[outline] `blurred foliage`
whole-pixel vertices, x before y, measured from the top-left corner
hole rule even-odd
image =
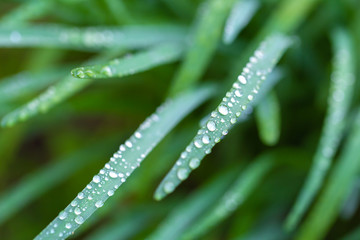
[[[360,161],[359,106],[360,46],[360,4],[358,0],[203,0],[27,0],[3,0],[0,4],[0,114],[4,126],[0,132],[0,239],[34,239],[77,195],[146,118],[170,96],[180,100],[182,91],[200,91],[209,81],[216,91],[210,100],[188,115],[193,107],[205,101],[207,97],[182,106],[178,101],[170,111],[174,117],[152,131],[166,135],[148,156],[111,198],[74,232],[73,239],[239,239],[243,240],[296,239],[359,239],[359,181]],[[294,43],[287,51],[275,70],[281,73],[258,101],[253,118],[249,109],[245,118],[231,128],[228,135],[214,147],[204,163],[168,197],[158,202],[153,199],[154,191],[184,149],[239,75],[262,40],[276,32],[294,37]],[[314,187],[313,195],[291,226],[287,225],[306,182],[314,168],[321,172]],[[332,147],[326,166],[315,164],[325,147]],[[99,71],[99,79],[92,79],[91,72],[81,72],[82,79],[70,74],[74,69]],[[334,79],[347,79],[352,83],[350,90],[333,83]],[[339,29],[343,32],[340,41],[332,34]],[[19,109],[32,110],[24,115]],[[110,74],[106,66],[115,67]],[[237,201],[228,206],[227,200]],[[331,99],[342,104],[335,106]],[[329,123],[331,117],[337,121]],[[38,104],[39,98],[45,105]],[[185,116],[184,120],[171,130]]]

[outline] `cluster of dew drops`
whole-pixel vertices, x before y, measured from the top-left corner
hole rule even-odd
[[[139,128],[130,139],[120,146],[118,151],[114,153],[109,162],[93,177],[91,182],[87,185],[83,191],[79,193],[66,209],[60,212],[57,218],[51,223],[51,227],[46,229],[45,235],[49,235],[57,233],[60,238],[65,237],[70,234],[70,231],[74,231],[79,225],[83,224],[85,220],[85,216],[89,216],[95,209],[100,208],[104,205],[104,201],[109,197],[113,196],[116,190],[129,177],[133,170],[140,166],[141,162],[156,144],[155,140],[146,148],[142,149],[137,142],[143,138],[146,133],[146,130],[150,128],[154,122],[158,122],[160,119],[159,114],[171,103],[170,99],[158,108],[156,112],[149,117],[141,124]],[[126,159],[125,156],[127,152],[133,152],[138,151],[138,158],[134,160]],[[63,223],[66,229],[59,232],[55,230]]]
[[[228,129],[235,124],[240,116],[247,108],[251,103],[258,92],[261,84],[272,70],[272,66],[280,56],[275,56],[275,58],[268,57],[265,51],[268,43],[266,41],[261,44],[259,49],[255,51],[254,55],[250,57],[249,61],[241,74],[223,99],[219,106],[212,112],[209,118],[202,128],[200,128],[192,142],[187,146],[184,152],[182,152],[180,157],[171,171],[165,178],[158,190],[157,195],[162,194],[162,190],[166,194],[173,192],[177,184],[186,179],[192,170],[196,169],[201,163],[202,156],[210,153],[212,148],[216,143],[220,142],[223,137],[228,134]],[[267,66],[266,68],[261,66]]]

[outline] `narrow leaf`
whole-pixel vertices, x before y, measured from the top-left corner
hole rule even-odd
[[[170,94],[174,95],[188,88],[200,79],[212,57],[220,40],[223,27],[227,16],[235,0],[207,0],[204,6],[199,10],[201,14],[198,21],[195,31],[191,40],[190,46],[186,56],[179,70],[176,75]]]
[[[344,147],[344,149],[340,157],[331,174],[324,190],[309,216],[304,223],[299,235],[297,239],[305,240],[312,239],[323,239],[329,229],[336,219],[347,192],[350,190],[351,185],[358,175],[360,167],[359,155],[360,137],[360,112],[359,110],[351,130],[351,134],[348,139]]]
[[[74,77],[83,78],[102,78],[117,77],[121,77],[144,71],[160,65],[166,63],[170,63],[179,59],[183,51],[183,46],[180,44],[165,44],[160,46],[156,46],[152,48],[147,51],[141,52],[137,54],[130,57],[121,58],[113,60],[107,63],[91,66],[76,68],[71,72]]]
[[[319,145],[314,157],[312,168],[309,176],[297,200],[286,221],[286,226],[288,230],[292,230],[296,227],[315,197],[321,186],[335,154],[342,136],[345,124],[344,118],[346,117],[351,101],[353,93],[354,73],[355,69],[354,64],[353,47],[349,36],[344,30],[339,30],[334,33],[333,39],[334,51],[335,55],[333,61],[334,70],[331,79],[330,93],[328,100],[328,109]]]
[[[258,9],[260,4],[257,0],[237,0],[232,9],[229,17],[228,17],[223,35],[223,41],[225,44],[229,44],[233,42],[242,30],[250,21]]]
[[[280,118],[280,108],[278,100],[274,92],[273,92],[266,96],[264,100],[260,102],[255,109],[255,116],[257,123],[260,138],[264,144],[271,146],[275,145],[278,142],[280,134],[280,125],[281,127]]]
[[[38,26],[18,27],[0,26],[0,47],[50,47],[71,49],[84,50],[100,50],[105,48],[110,49],[114,47],[128,49],[135,49],[147,47],[155,44],[174,41],[183,41],[186,35],[186,30],[184,27],[177,25],[129,26],[120,28],[116,27],[98,27],[76,28],[72,28],[55,25],[36,25]]]
[[[226,192],[223,196],[209,212],[205,214],[202,218],[197,220],[197,223],[193,225],[193,227],[186,232],[182,239],[197,239],[203,234],[208,231],[217,224],[223,220],[236,210],[248,197],[256,188],[266,173],[270,170],[273,165],[272,159],[267,156],[269,155],[264,155],[255,160],[251,165],[247,167],[244,171]]]
[[[124,144],[120,146],[119,150],[111,157],[109,162],[105,164],[104,168],[100,170],[99,174],[95,175],[92,180],[64,210],[35,238],[38,239],[51,239],[56,238],[61,239],[65,239],[73,232],[99,208],[103,206],[105,202],[126,180],[137,167],[139,167],[141,162],[174,126],[191,111],[214,93],[214,87],[207,86],[183,94],[172,100],[170,100],[158,108],[158,110],[146,120]]]
[[[227,93],[220,105],[212,112],[208,121],[199,130],[197,134],[188,146],[174,166],[160,184],[155,193],[155,197],[158,201],[175,190],[178,185],[187,178],[191,171],[198,167],[205,155],[210,153],[213,146],[221,140],[221,138],[227,134],[230,127],[236,123],[237,119],[246,109],[248,105],[252,103],[266,77],[272,70],[274,66],[290,43],[290,39],[281,35],[272,35],[263,42],[250,60],[246,67],[243,69],[243,73],[239,75],[232,88]]]

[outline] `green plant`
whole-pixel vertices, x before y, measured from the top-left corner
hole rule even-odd
[[[0,50],[2,54],[0,73],[0,111],[2,128],[0,133],[0,234],[2,239],[64,239],[70,237],[84,239],[358,239],[359,227],[355,219],[359,213],[358,184],[360,165],[357,149],[360,143],[359,122],[359,48],[355,43],[360,41],[360,13],[354,0],[339,1],[295,0],[163,0],[141,1],[111,0],[49,0],[9,1],[0,3]]]

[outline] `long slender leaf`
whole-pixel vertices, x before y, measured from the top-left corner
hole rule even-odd
[[[210,153],[213,146],[221,140],[221,138],[227,134],[230,127],[236,123],[238,117],[245,111],[247,107],[254,99],[261,87],[261,83],[265,80],[267,75],[271,72],[274,66],[282,55],[285,50],[290,44],[290,39],[281,35],[272,35],[263,42],[250,60],[249,64],[243,69],[243,73],[239,75],[237,80],[233,85],[217,108],[212,113],[208,121],[199,130],[197,134],[191,142],[173,167],[157,188],[154,196],[158,201],[175,190],[178,185],[187,178],[190,172],[199,166],[205,155]]]
[[[308,177],[297,201],[290,213],[286,223],[287,229],[291,230],[295,228],[316,195],[321,186],[325,176],[330,166],[339,144],[343,131],[345,123],[344,119],[348,111],[351,101],[353,93],[354,73],[355,69],[354,62],[353,49],[351,41],[348,34],[343,30],[337,30],[333,36],[334,50],[335,55],[333,64],[334,68],[328,102],[328,110],[318,149],[317,150],[314,157],[314,162],[309,177]]]
[[[264,144],[266,144],[270,146],[274,145],[278,142],[280,134],[280,108],[279,103],[277,97],[274,92],[267,95],[265,99],[259,103],[255,109],[255,115],[257,122],[259,133],[260,138]]]
[[[159,65],[172,62],[177,60],[180,58],[183,51],[183,46],[180,44],[165,44],[160,46],[156,46],[152,48],[147,51],[142,52],[131,57],[119,58],[107,63],[103,63],[98,65],[76,68],[71,72],[74,77],[83,78],[102,78],[117,77],[121,77],[133,74],[139,72],[147,70]]]
[[[28,27],[18,27],[0,26],[0,47],[51,47],[82,50],[97,50],[113,48],[135,49],[142,48],[161,43],[175,41],[183,41],[186,35],[186,30],[183,26],[175,25],[129,26],[120,28],[118,27],[98,27],[76,28],[72,28],[55,25],[39,25]]]
[[[360,167],[359,155],[360,137],[360,112],[359,110],[351,130],[351,134],[348,139],[344,147],[344,149],[340,157],[331,174],[324,190],[309,216],[306,220],[297,239],[309,240],[316,239],[323,239],[328,230],[336,219],[342,204],[353,182],[357,177]]]
[[[260,4],[257,0],[237,0],[232,9],[229,17],[228,17],[223,35],[223,41],[225,44],[229,44],[233,42],[242,30],[250,21],[258,9]]]
[[[37,239],[51,239],[55,238],[62,239],[66,238],[73,232],[99,208],[103,206],[105,202],[133,172],[147,155],[175,125],[192,110],[208,98],[214,93],[214,87],[207,86],[183,94],[176,98],[165,103],[152,115],[143,123],[130,139],[125,142],[113,156],[110,160],[98,174],[94,176],[92,180],[64,210],[35,238]]]
[[[220,40],[223,27],[227,16],[235,0],[207,0],[205,3],[204,10],[202,7],[200,10],[201,15],[196,27],[196,31],[193,36],[188,52],[179,70],[176,75],[172,88],[170,91],[170,95],[174,95],[182,91],[187,89],[196,82],[198,81],[203,74],[211,58],[215,51],[216,47]]]
[[[239,177],[226,192],[223,196],[209,212],[204,215],[201,219],[197,220],[197,224],[194,224],[192,228],[186,232],[182,239],[197,239],[212,227],[227,217],[239,207],[248,197],[255,189],[265,175],[271,168],[273,165],[272,159],[267,155],[265,155],[258,158],[249,166],[241,173]]]
[[[115,137],[111,137],[103,141],[99,140],[96,143],[86,147],[85,148],[60,159],[56,160],[51,164],[27,176],[17,185],[1,195],[0,200],[0,209],[1,213],[0,218],[0,224],[5,221],[14,214],[19,211],[26,205],[38,197],[45,192],[66,179],[78,170],[101,157],[104,152],[104,149],[110,150],[110,143],[115,143]]]

